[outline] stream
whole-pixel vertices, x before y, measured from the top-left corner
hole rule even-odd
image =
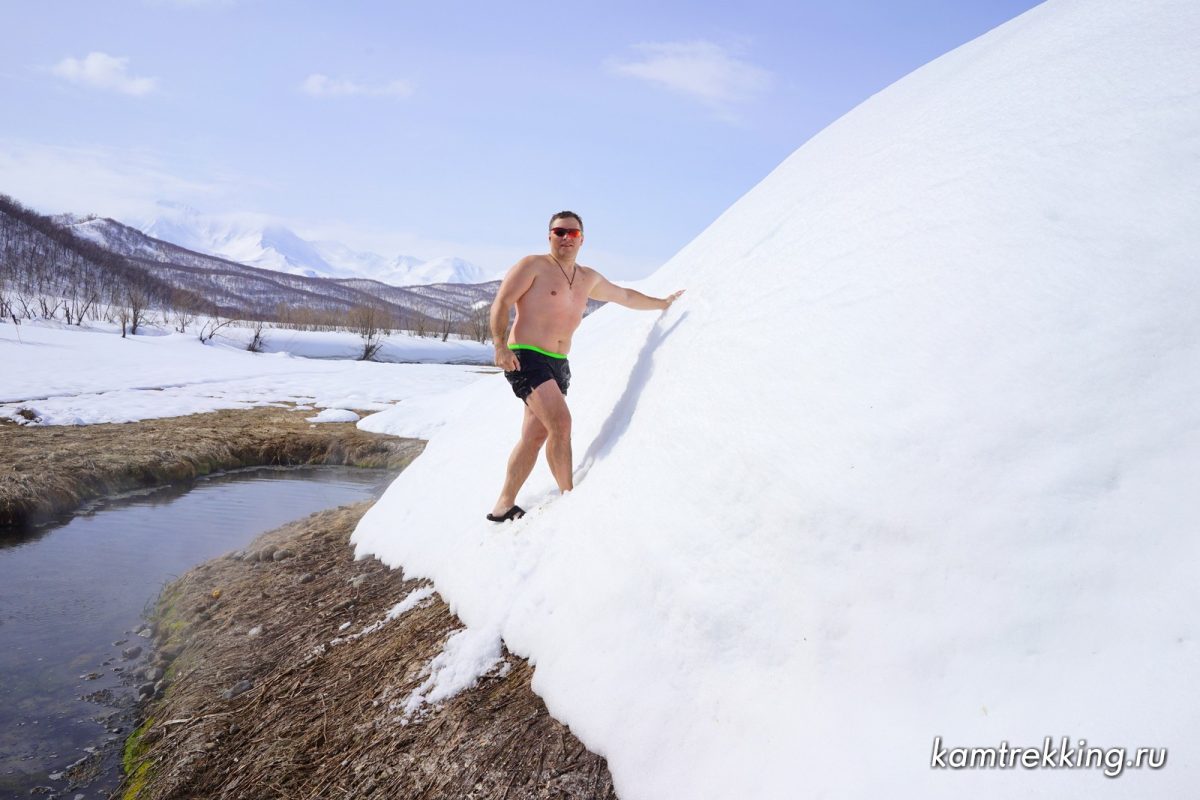
[[[133,724],[135,647],[148,652],[151,640],[138,634],[144,616],[166,583],[205,561],[248,545],[257,535],[314,512],[379,496],[397,473],[387,470],[324,466],[246,469],[205,478],[184,486],[168,486],[93,504],[63,522],[20,534],[0,532],[0,798],[105,798],[119,784],[121,747]]]

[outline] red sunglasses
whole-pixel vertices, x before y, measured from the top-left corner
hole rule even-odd
[[[582,235],[582,229],[570,229],[559,227],[555,227],[549,232],[558,237],[564,237],[573,239],[578,238]]]

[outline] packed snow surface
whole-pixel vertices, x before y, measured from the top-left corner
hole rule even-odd
[[[584,321],[571,352],[576,491],[559,497],[542,462],[517,500],[531,513],[502,527],[486,522],[523,410],[499,375],[458,390],[457,413],[358,526],[357,550],[429,578],[477,637],[494,636],[535,663],[534,689],[590,748],[606,756],[621,798],[1186,797],[1200,786],[1195,678],[1200,674],[1200,491],[1200,190],[1200,5],[1189,0],[1051,1],[907,76],[808,142],[644,284],[650,294],[689,290],[666,314],[605,307]],[[931,769],[934,736],[950,747],[1042,747],[1044,736],[1083,738],[1092,747],[1169,748],[1166,766],[1105,778],[1099,769]],[[489,663],[480,637],[461,649],[470,663]]]
[[[378,411],[448,393],[482,378],[480,367],[434,363],[383,363],[352,360],[355,349],[361,351],[361,340],[349,333],[266,330],[267,352],[250,354],[241,343],[252,336],[248,329],[225,329],[219,339],[203,345],[196,336],[147,329],[148,334],[122,338],[112,326],[81,328],[54,323],[0,325],[0,418],[49,425],[113,423],[290,402],[326,410],[317,415],[319,422],[357,420],[352,410]],[[388,339],[384,350],[396,360],[429,361],[491,358],[491,349],[472,342],[448,342],[398,335]]]

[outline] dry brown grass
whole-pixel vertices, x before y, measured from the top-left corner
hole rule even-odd
[[[127,780],[125,797],[150,798],[533,798],[615,798],[605,759],[593,754],[551,716],[529,686],[532,671],[526,662],[506,653],[511,669],[503,678],[496,674],[406,725],[388,705],[407,696],[423,680],[425,668],[459,624],[446,605],[436,598],[365,636],[329,647],[328,642],[382,618],[388,609],[422,584],[373,560],[354,561],[348,537],[369,503],[319,513],[260,537],[250,552],[287,548],[296,555],[283,561],[213,560],[166,587],[155,612],[160,653],[179,652],[169,669],[167,695],[147,708],[152,720],[134,745],[129,766],[139,777]],[[236,698],[224,699],[221,693],[245,679],[254,687]],[[258,625],[263,631],[252,638],[248,632]]]
[[[315,426],[304,420],[314,412],[274,407],[224,411],[123,424],[106,424],[75,427],[34,427],[0,423],[0,527],[27,527],[73,511],[90,500],[134,489],[190,479],[214,471],[249,466],[285,464],[344,464],[356,466],[402,468],[423,450],[423,442],[362,432],[351,423],[325,423]]]

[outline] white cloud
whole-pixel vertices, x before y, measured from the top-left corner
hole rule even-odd
[[[151,216],[156,213],[158,201],[165,198],[200,206],[225,207],[244,198],[248,189],[262,183],[249,176],[235,174],[211,164],[192,164],[187,172],[204,177],[197,180],[182,176],[176,167],[168,166],[160,156],[144,150],[103,147],[60,146],[0,139],[0,191],[43,213],[94,213],[122,220]]]
[[[154,90],[157,78],[135,77],[127,74],[129,58],[111,56],[101,52],[91,52],[84,59],[65,58],[51,69],[54,74],[72,82],[95,88],[110,90],[137,96],[144,95]]]
[[[641,57],[633,60],[611,60],[608,65],[611,71],[620,75],[637,78],[698,100],[718,110],[727,111],[733,106],[763,93],[770,86],[771,74],[765,70],[735,57],[719,45],[704,41],[668,43],[647,43],[636,45],[635,49],[641,52]]]
[[[413,93],[413,87],[407,81],[395,80],[384,84],[372,85],[363,85],[348,80],[336,79],[320,74],[313,73],[306,78],[300,87],[303,92],[312,96],[321,97],[358,95],[406,97]]]

